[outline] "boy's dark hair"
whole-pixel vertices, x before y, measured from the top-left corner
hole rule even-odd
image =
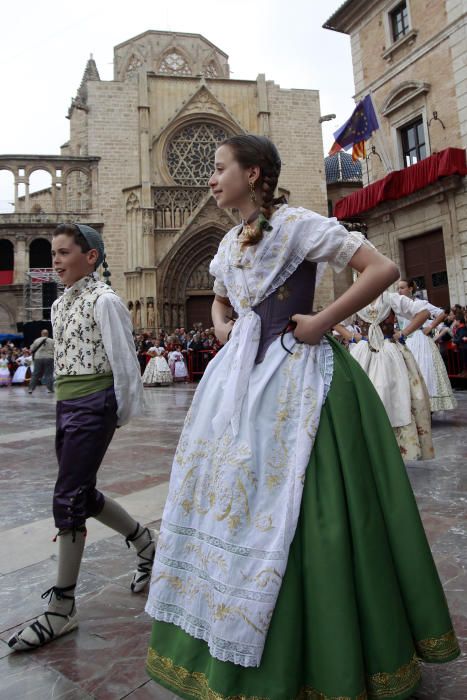
[[[66,235],[73,238],[74,242],[78,245],[83,253],[89,252],[91,248],[88,242],[77,227],[76,225],[72,224],[59,224],[53,233],[53,237],[57,237],[59,235]]]

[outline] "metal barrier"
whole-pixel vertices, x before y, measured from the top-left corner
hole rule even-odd
[[[198,380],[202,377],[207,366],[217,352],[216,350],[206,349],[201,350],[189,350],[186,352],[188,372],[190,381],[194,381]]]
[[[446,365],[448,376],[450,378],[454,378],[459,377],[463,370],[462,356],[461,353],[454,343],[450,343],[444,350],[442,354]]]

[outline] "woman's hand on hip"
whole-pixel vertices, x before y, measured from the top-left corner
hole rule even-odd
[[[217,338],[222,345],[226,344],[230,337],[230,334],[234,325],[234,321],[232,320],[226,323],[215,325],[214,330],[215,330],[215,334]]]
[[[294,336],[297,341],[311,345],[318,345],[328,328],[323,327],[319,314],[313,316],[300,314],[296,314],[290,318],[297,324],[293,332]]]

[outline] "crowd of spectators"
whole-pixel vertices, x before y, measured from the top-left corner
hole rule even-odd
[[[135,344],[142,375],[149,359],[148,350],[153,347],[164,348],[164,357],[168,358],[169,353],[175,350],[182,352],[187,365],[200,376],[210,360],[221,347],[213,328],[203,328],[202,324],[196,324],[190,330],[180,327],[170,332],[160,328],[153,334],[146,333],[135,336]],[[447,315],[444,321],[436,329],[434,338],[447,365],[449,374],[467,377],[467,308],[457,304],[444,310]],[[27,365],[29,369],[20,383],[28,384],[30,380],[29,366],[32,362],[30,347],[18,347],[11,340],[0,345],[0,386],[10,386],[19,367]]]
[[[443,322],[438,328],[434,339],[438,345],[444,360],[447,365],[449,374],[454,374],[467,378],[467,308],[457,304],[452,307],[447,307],[445,310],[447,316]]]
[[[135,344],[142,374],[149,359],[148,350],[152,347],[163,348],[166,359],[172,351],[179,350],[184,356],[188,366],[199,375],[221,346],[215,335],[213,327],[203,329],[203,325],[199,323],[187,331],[184,327],[176,328],[171,332],[161,328],[156,330],[154,334],[143,333],[135,336]]]
[[[3,343],[0,347],[0,386],[10,386],[13,382],[19,384],[29,383],[31,375],[30,367],[32,363],[31,353],[29,347],[18,347],[11,341]],[[16,372],[21,367],[28,368],[23,373]],[[18,380],[21,374],[21,381]]]

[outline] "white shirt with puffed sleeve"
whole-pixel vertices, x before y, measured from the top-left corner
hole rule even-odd
[[[123,426],[134,417],[141,415],[143,408],[143,385],[132,332],[132,325],[129,312],[121,298],[115,294],[103,294],[97,300],[94,306],[94,318],[101,332],[104,346],[112,371],[114,379],[114,388],[117,404],[118,425]]]

